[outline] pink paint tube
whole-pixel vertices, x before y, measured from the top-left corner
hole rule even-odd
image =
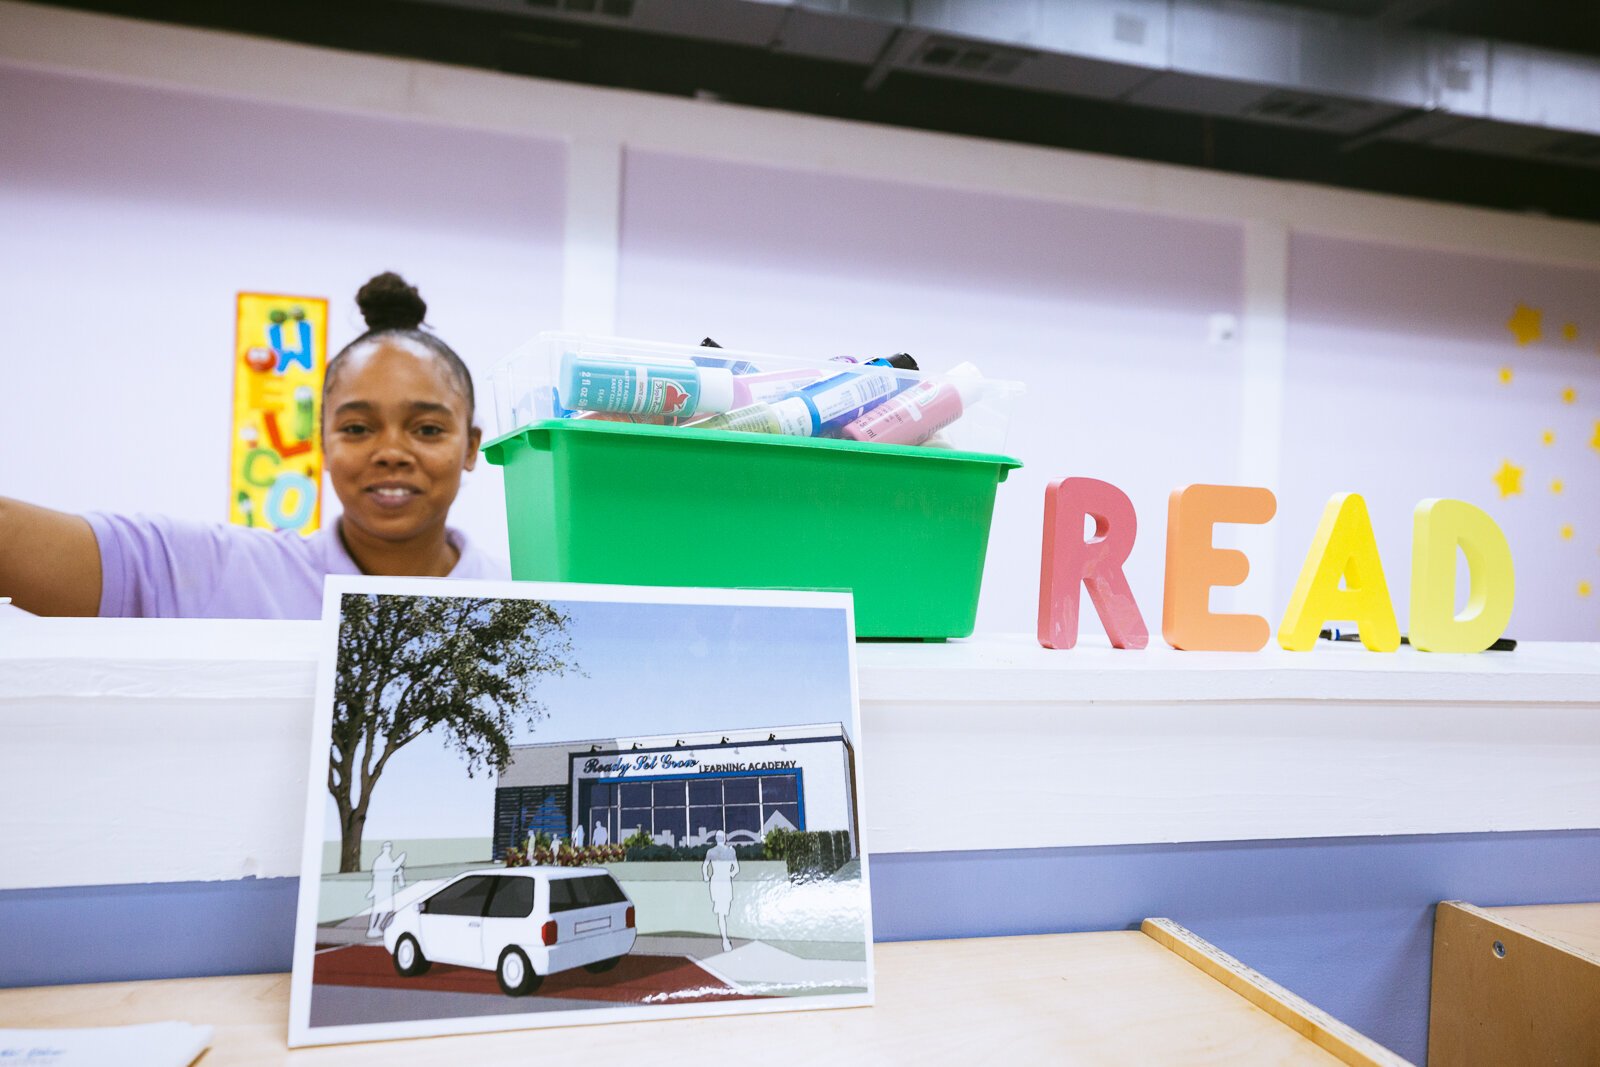
[[[912,445],[922,444],[960,417],[967,408],[985,395],[988,387],[969,364],[961,364],[947,379],[923,381],[882,403],[839,430],[840,436],[861,442]]]

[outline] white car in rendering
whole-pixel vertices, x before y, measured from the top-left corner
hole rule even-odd
[[[602,868],[538,867],[478,869],[460,874],[421,899],[398,910],[384,931],[384,943],[400,976],[422,975],[435,962],[495,971],[502,991],[512,997],[534,992],[547,975],[581,966],[596,974],[610,969],[633,948],[636,938],[634,906],[612,876]]]

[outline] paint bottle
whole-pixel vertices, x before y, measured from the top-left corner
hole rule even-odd
[[[862,442],[910,445],[922,444],[960,417],[966,409],[987,394],[988,388],[971,364],[962,364],[953,370],[948,379],[922,381],[880,404],[864,415],[840,428],[840,436]]]
[[[854,364],[863,363],[874,366],[888,366],[917,372],[919,368],[914,358],[907,353],[897,353],[888,357],[879,357],[864,361],[853,356],[845,355],[830,357],[830,362],[842,362]]]
[[[817,382],[823,375],[818,368],[795,368],[744,375],[734,377],[735,408],[740,408],[759,402],[772,403],[787,396],[798,388]]]
[[[676,424],[676,420],[657,416],[601,411],[577,411],[569,413],[569,417],[575,420],[646,425],[665,425]],[[722,418],[721,414],[704,418]]]
[[[789,398],[770,403],[759,402],[741,407],[724,414],[718,414],[691,424],[696,429],[722,430],[795,436],[812,436],[813,422],[810,409],[799,399]]]
[[[887,366],[915,372],[920,370],[916,360],[907,353],[897,353],[888,357],[876,358],[868,361],[868,365]]]
[[[692,361],[661,358],[642,359],[566,352],[561,359],[559,395],[562,407],[579,410],[674,416],[726,412],[734,406],[734,375],[724,367],[697,367]]]
[[[912,386],[914,381],[887,373],[846,372],[802,388],[788,395],[804,402],[811,415],[813,426],[811,436],[818,436],[845,426],[894,395]],[[872,360],[866,365],[897,369],[915,369],[916,365],[910,356],[903,354]]]
[[[756,372],[760,369],[754,364],[746,360],[734,360],[696,355],[689,358],[698,366],[705,367],[723,367],[731,371],[735,375],[748,375]],[[708,336],[701,341],[700,346],[704,348],[720,349],[723,347]]]

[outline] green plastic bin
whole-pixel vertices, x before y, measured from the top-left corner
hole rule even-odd
[[[512,572],[515,579],[672,586],[851,590],[858,637],[942,639],[969,635],[973,629],[996,488],[1020,462],[1006,456],[922,448],[582,420],[540,421],[485,446],[487,460],[504,467]]]

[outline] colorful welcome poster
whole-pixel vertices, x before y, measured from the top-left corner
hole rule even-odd
[[[328,302],[323,298],[240,292],[236,301],[235,386],[228,516],[232,523],[272,530],[292,529],[306,535],[319,527],[322,453],[318,436],[322,384],[326,365]]]

